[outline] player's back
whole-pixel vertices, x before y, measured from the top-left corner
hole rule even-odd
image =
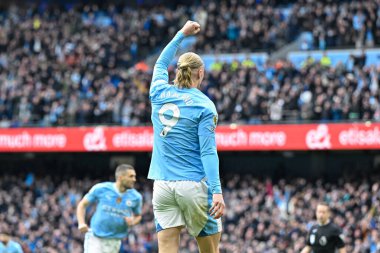
[[[180,88],[174,85],[162,84],[151,93],[152,111],[152,119],[154,130],[154,139],[152,160],[149,173],[148,178],[159,180],[191,180],[200,181],[205,175],[201,159],[199,136],[203,130],[201,130],[202,118],[210,115],[215,118],[206,128],[212,133],[215,129],[217,118],[215,106],[209,98],[196,88]]]

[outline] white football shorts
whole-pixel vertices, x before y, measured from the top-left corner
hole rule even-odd
[[[195,237],[212,235],[222,231],[222,226],[221,219],[215,219],[208,213],[212,205],[212,193],[205,179],[200,182],[192,181],[173,181],[155,180],[153,191],[153,200],[152,200],[157,232],[169,228],[182,226],[186,226],[190,234]]]
[[[121,244],[121,240],[119,239],[115,239],[101,238],[96,236],[90,231],[85,234],[84,249],[84,253],[118,253],[120,250]]]

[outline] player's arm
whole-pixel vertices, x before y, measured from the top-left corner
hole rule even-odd
[[[216,219],[220,218],[224,213],[225,204],[223,199],[221,186],[219,174],[219,161],[217,152],[215,135],[216,121],[216,116],[210,112],[202,116],[199,126],[198,132],[199,138],[201,158],[202,164],[204,168],[208,183],[210,184],[211,191],[213,195],[213,204],[210,210],[210,214]]]
[[[137,204],[133,209],[133,216],[131,217],[125,217],[125,221],[129,227],[134,226],[141,222],[142,217],[141,212],[142,214],[142,204],[143,204],[142,200],[142,196],[140,194],[139,199],[139,200]]]
[[[85,233],[89,230],[88,226],[85,221],[86,208],[90,203],[85,196],[78,204],[77,207],[76,212],[78,223],[78,230],[79,228],[80,232]]]
[[[17,253],[23,253],[23,251],[22,246],[18,243],[17,243],[15,248],[16,252]]]
[[[311,232],[313,228],[313,226],[309,231],[307,235],[306,244],[306,245],[301,252],[302,253],[309,253],[313,250],[312,249],[310,241],[310,238]]]
[[[222,193],[220,181],[219,176],[219,161],[216,146],[215,136],[208,136],[200,135],[199,137],[202,163],[205,170],[205,173],[211,188],[211,192],[214,194],[220,194]]]
[[[131,217],[127,217],[123,218],[125,219],[125,221],[129,227],[135,226],[136,225],[141,222],[142,216],[143,215],[134,215]]]
[[[307,246],[305,246],[301,252],[302,253],[310,253],[312,249],[308,244]]]
[[[343,247],[339,249],[338,252],[341,253],[346,253],[346,249],[347,248]]]
[[[169,65],[174,58],[177,51],[182,41],[185,37],[197,34],[200,30],[200,26],[197,22],[191,21],[187,21],[183,28],[181,29],[162,51],[155,64],[153,73],[152,82],[150,89],[150,95],[152,95],[154,88],[160,85],[164,84],[168,84],[169,81],[168,70]]]
[[[338,249],[338,252],[341,253],[346,253],[346,251],[344,239],[344,235],[341,229],[339,227],[337,230],[336,241],[336,245]]]
[[[90,189],[90,190],[82,199],[79,203],[78,203],[76,212],[77,216],[78,224],[78,228],[82,233],[86,233],[89,229],[89,228],[85,221],[86,209],[87,208],[89,204],[93,203],[98,200],[98,199],[101,194],[101,190],[98,184],[94,186]]]

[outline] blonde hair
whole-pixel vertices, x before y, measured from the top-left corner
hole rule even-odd
[[[181,88],[190,88],[192,85],[192,74],[193,74],[192,70],[197,70],[201,67],[203,66],[203,62],[200,56],[194,53],[190,52],[186,53],[185,53],[180,56],[177,65],[177,71],[176,76],[174,82],[174,84],[178,85]]]

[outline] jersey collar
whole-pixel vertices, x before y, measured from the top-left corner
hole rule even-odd
[[[113,187],[116,192],[120,195],[123,195],[125,194],[130,190],[132,189],[126,189],[126,191],[124,192],[120,192],[116,185],[116,181],[114,184],[113,182]]]

